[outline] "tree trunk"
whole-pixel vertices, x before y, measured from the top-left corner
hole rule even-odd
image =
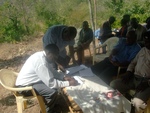
[[[91,0],[88,0],[88,3],[89,3],[89,12],[90,12],[90,18],[91,18],[90,20],[91,20],[92,28],[93,29],[93,34],[95,32],[95,23],[94,23],[94,11],[93,11],[94,8],[92,7],[92,1]],[[93,56],[95,56],[95,36],[93,36]],[[94,59],[93,59],[93,62],[94,62]],[[94,57],[93,57],[94,58]]]

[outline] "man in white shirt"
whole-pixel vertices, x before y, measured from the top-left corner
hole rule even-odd
[[[50,107],[52,103],[52,102],[56,96],[57,90],[58,89],[62,87],[72,86],[73,85],[77,85],[77,81],[74,79],[70,77],[66,76],[65,77],[63,73],[59,73],[52,67],[52,63],[54,63],[58,57],[59,51],[58,47],[54,44],[50,44],[45,47],[44,51],[37,52],[30,56],[25,63],[20,71],[16,81],[16,86],[20,87],[25,86],[32,86],[35,90],[37,94],[43,96],[45,100],[46,109],[47,113],[52,113],[52,109]],[[30,92],[20,92],[26,95],[30,95]]]

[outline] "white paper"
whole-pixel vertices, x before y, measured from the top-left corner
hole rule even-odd
[[[73,75],[75,73],[85,69],[86,68],[88,68],[86,66],[82,65],[73,67],[67,69],[69,75]]]
[[[94,76],[93,72],[92,72],[91,68],[86,68],[86,69],[79,71],[79,75],[82,76]]]
[[[84,83],[83,82],[80,78],[81,77],[75,76],[73,76],[75,80],[77,80],[80,85]]]

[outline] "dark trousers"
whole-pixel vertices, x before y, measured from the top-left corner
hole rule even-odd
[[[106,58],[104,60],[96,64],[91,67],[92,72],[99,77],[105,82],[108,84],[112,81],[114,75],[115,77],[117,74],[118,67],[113,65],[109,60],[110,59]]]
[[[34,89],[37,95],[39,95],[43,96],[46,108],[47,113],[52,113],[52,108],[53,108],[57,98],[57,91],[54,89],[52,89],[47,86],[42,82],[39,82],[32,85],[32,86]],[[31,96],[32,95],[31,91],[21,91],[23,92],[18,92],[26,96]],[[21,87],[20,85],[19,87]]]
[[[82,65],[83,59],[82,60],[84,53],[84,48],[81,47],[83,46],[79,46],[76,50],[77,52],[78,62],[79,66],[81,63]]]

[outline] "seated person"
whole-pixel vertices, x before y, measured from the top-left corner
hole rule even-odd
[[[135,30],[137,35],[137,43],[140,44],[141,48],[142,47],[144,46],[143,35],[146,31],[146,28],[140,24],[139,23],[137,19],[135,18],[131,18],[130,22],[130,26],[128,27],[128,31],[133,30]]]
[[[123,16],[123,20],[124,18],[127,22],[127,26],[129,26],[130,19],[131,15],[129,14],[124,14]]]
[[[113,88],[118,90],[123,94],[127,93],[130,89],[135,89],[136,92],[133,98],[132,103],[135,108],[135,113],[141,113],[143,112],[140,112],[144,110],[146,106],[143,106],[148,100],[150,97],[150,31],[149,31],[145,33],[144,43],[145,41],[145,47],[142,48],[133,60],[129,65],[126,73],[121,76],[121,78],[115,80],[110,83],[110,86]]]
[[[54,69],[52,68],[51,63],[55,62],[59,53],[59,51],[58,47],[54,44],[50,44],[45,47],[44,51],[37,52],[30,56],[25,63],[20,71],[15,84],[17,87],[32,86],[35,90],[37,94],[43,96],[46,108],[47,113],[52,113],[54,112],[51,107],[52,106],[54,106],[54,100],[56,100],[57,90],[58,88],[70,86],[75,85],[77,85],[77,81],[76,80],[72,78],[67,76],[65,77],[63,73],[59,73]],[[31,96],[31,92],[27,91],[22,91],[24,92],[19,92],[27,96]]]
[[[108,19],[110,20],[105,21],[102,25],[100,29],[100,34],[99,39],[102,44],[109,38],[114,36],[114,34],[112,32],[112,25],[115,21],[116,20],[114,16],[112,16]],[[102,53],[106,53],[106,47],[103,47],[102,49]]]
[[[118,33],[116,33],[116,36],[120,38],[123,37],[125,38],[127,33],[127,27],[128,29],[127,20],[126,19],[122,19],[121,22],[121,26],[122,26]]]
[[[79,65],[82,64],[83,59],[82,58],[83,54],[84,56],[84,49],[88,48],[90,43],[92,42],[93,38],[93,32],[91,28],[89,28],[89,25],[87,21],[84,21],[82,25],[82,28],[79,33],[79,39],[77,45],[78,46],[73,49],[76,51],[77,51],[78,63]]]
[[[136,41],[136,37],[137,37],[135,33],[135,31],[129,31],[127,34],[126,38],[120,38],[118,43],[114,48],[111,53],[109,57],[106,58],[102,61],[92,66],[91,69],[95,75],[96,74],[99,77],[105,82],[108,84],[109,84],[113,77],[113,76],[117,75],[118,67],[121,66],[128,66],[128,65],[131,61],[134,58],[141,48],[137,43]]]

